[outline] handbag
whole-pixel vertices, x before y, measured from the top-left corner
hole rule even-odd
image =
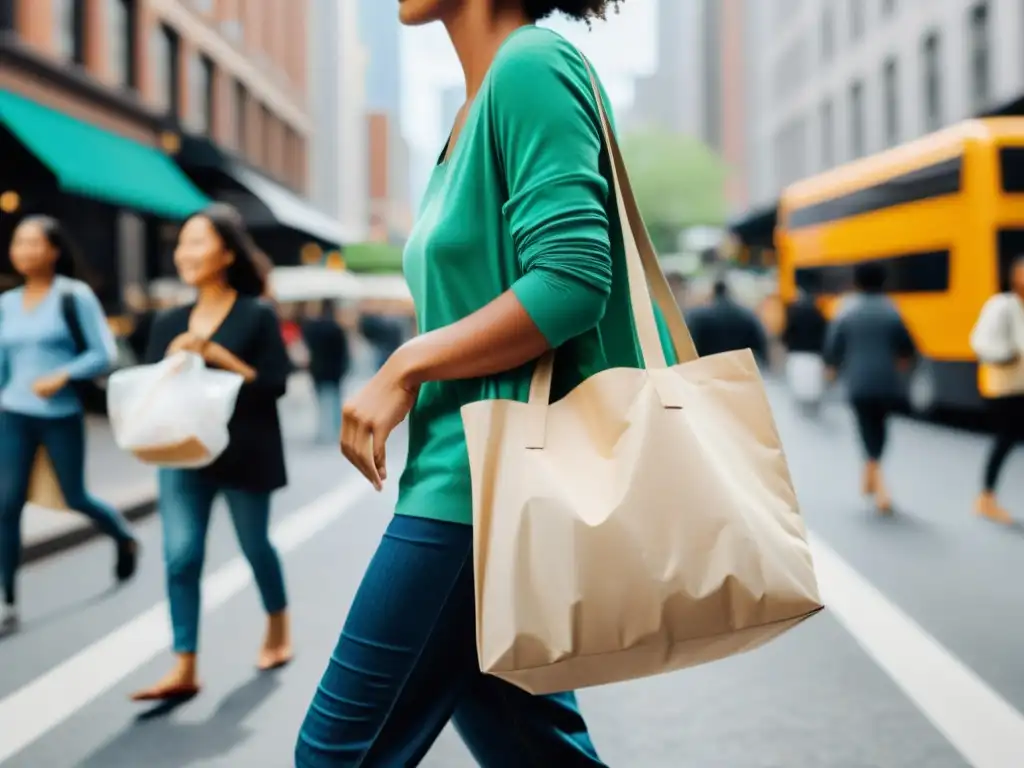
[[[30,473],[26,501],[41,507],[58,511],[68,511],[69,509],[58,480],[52,461],[44,447],[40,446],[36,452]]]
[[[472,480],[477,651],[481,670],[537,695],[639,678],[707,662],[760,646],[823,609],[803,522],[764,386],[750,349],[699,358],[644,227],[594,76],[589,72],[609,155],[626,256],[629,291],[645,369],[612,368],[591,376],[559,402],[549,403],[555,351],[543,355],[533,372],[528,402],[485,400],[462,407]],[[663,313],[680,363],[668,368],[659,339],[650,293]]]

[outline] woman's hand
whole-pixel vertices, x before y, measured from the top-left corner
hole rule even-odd
[[[419,387],[405,383],[402,364],[403,355],[398,350],[363,389],[344,404],[340,442],[343,455],[380,491],[387,476],[386,465],[386,441],[396,426],[406,418],[415,403]]]
[[[256,371],[230,351],[216,342],[207,342],[203,348],[201,353],[207,363],[221,369],[241,375],[248,384],[256,379]]]
[[[44,399],[48,399],[52,397],[65,387],[68,383],[69,377],[67,373],[63,371],[60,371],[45,375],[35,380],[32,386],[32,389],[35,395]]]
[[[194,353],[202,356],[204,348],[208,343],[208,341],[193,333],[189,332],[185,332],[174,338],[168,346],[165,356],[170,356],[182,351]]]

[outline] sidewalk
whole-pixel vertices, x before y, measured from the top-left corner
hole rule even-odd
[[[86,478],[87,488],[91,494],[112,504],[131,520],[137,520],[155,511],[156,493],[156,477],[154,469],[144,465],[118,449],[106,420],[100,417],[89,417],[87,423]],[[23,562],[30,562],[80,544],[95,535],[96,531],[88,518],[75,512],[49,510],[31,504],[25,507],[22,523],[23,549]]]

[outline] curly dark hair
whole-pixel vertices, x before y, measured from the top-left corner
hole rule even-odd
[[[234,254],[235,258],[227,270],[227,283],[242,295],[259,297],[265,292],[270,263],[268,258],[257,248],[248,231],[241,215],[233,206],[220,202],[215,202],[189,218],[204,218],[210,223],[226,250]]]
[[[532,20],[537,21],[544,19],[557,12],[562,14],[574,20],[590,22],[595,19],[605,19],[609,9],[617,10],[624,0],[523,0],[523,9]]]

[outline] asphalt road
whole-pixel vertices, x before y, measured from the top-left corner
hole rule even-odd
[[[1000,765],[991,743],[1024,735],[1024,529],[1002,529],[972,517],[970,507],[985,447],[985,439],[908,421],[895,426],[888,473],[899,512],[893,519],[877,519],[859,498],[857,455],[846,411],[832,407],[818,423],[802,420],[776,392],[776,415],[817,552],[828,610],[762,650],[704,667],[580,694],[597,746],[610,766],[670,768],[953,768],[974,764],[982,768],[1016,768],[1024,763]],[[263,625],[255,593],[246,578],[226,515],[218,515],[210,533],[201,667],[205,690],[197,699],[171,712],[148,717],[126,701],[127,694],[161,676],[169,662],[158,524],[152,519],[139,527],[146,554],[138,580],[120,591],[110,590],[111,547],[101,540],[26,568],[23,583],[25,625],[19,634],[0,640],[0,764],[14,768],[132,768],[149,767],[284,768],[289,765],[295,734],[361,575],[390,513],[391,496],[366,493],[332,450],[309,447],[302,436],[309,413],[289,412],[291,486],[276,498],[275,513],[293,607],[298,656],[291,666],[273,675],[258,676],[252,668]],[[424,764],[432,768],[460,768],[474,765],[453,733],[445,732]],[[1024,519],[1024,456],[1022,450],[1006,469],[1005,500]]]

